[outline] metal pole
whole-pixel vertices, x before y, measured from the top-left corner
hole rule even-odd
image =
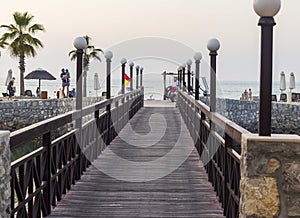
[[[143,68],[141,68],[140,71],[140,87],[142,87],[142,80]]]
[[[258,128],[259,132],[259,136],[271,136],[271,114],[272,98],[271,100],[272,92],[272,58],[273,48],[272,50],[273,44],[273,26],[276,25],[273,17],[261,17],[258,25],[261,26],[261,62],[260,71],[261,69],[260,78],[260,93],[259,116],[259,126]]]
[[[195,100],[199,100],[199,88],[200,88],[199,84],[199,80],[200,76],[199,73],[200,69],[199,71],[200,65],[199,67],[200,63],[200,60],[196,60],[195,63],[196,67],[195,71],[196,75],[196,79],[195,84],[196,82],[195,87]]]
[[[130,91],[134,90],[133,89],[133,66],[130,66]]]
[[[77,74],[76,93],[76,110],[81,109],[82,109],[82,65],[83,49],[77,49],[76,53],[77,55],[77,66],[76,71],[77,69]]]
[[[186,88],[185,75],[185,67],[183,67],[182,70],[183,84],[183,91],[187,90],[184,88]]]
[[[164,93],[163,100],[166,100],[166,93],[167,95],[166,90],[166,71],[163,72],[163,77],[164,89]]]
[[[121,78],[122,76],[121,81],[121,94],[125,94],[125,64],[122,64],[121,67],[122,68],[121,71]]]
[[[136,89],[138,89],[139,77],[139,69],[140,68],[136,67]]]
[[[111,59],[108,59],[107,57],[106,61],[107,65],[106,66],[107,71],[106,80],[106,99],[110,99],[111,97]],[[106,111],[110,111],[111,107],[110,103],[109,105],[106,106]]]
[[[191,89],[190,91],[191,85],[190,81],[191,79],[191,69],[190,71],[191,67],[190,65],[187,65],[187,69],[188,73],[187,71],[188,75],[188,87],[187,88],[189,96],[190,94],[190,93]]]
[[[211,89],[210,96],[210,112],[215,112],[216,110],[216,60],[217,52],[215,51],[211,51],[209,55],[210,55],[210,89]]]

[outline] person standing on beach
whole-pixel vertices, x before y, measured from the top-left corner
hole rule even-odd
[[[8,100],[12,100],[12,96],[13,97],[16,90],[14,86],[13,86],[15,81],[15,77],[12,77],[12,78],[9,83],[7,87],[8,93]]]
[[[252,91],[253,90],[249,89],[248,94],[248,100],[251,101],[253,100]]]
[[[69,89],[70,83],[70,73],[68,69],[66,69],[67,84],[66,88],[67,90],[67,97],[69,97],[69,93],[70,93]]]
[[[67,90],[67,97],[69,93],[69,79],[66,72],[64,68],[62,68],[61,71],[60,78],[61,76],[62,84],[62,91],[63,97],[66,97],[65,92],[65,87],[68,87],[66,88]]]

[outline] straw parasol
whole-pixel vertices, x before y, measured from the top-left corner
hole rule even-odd
[[[41,80],[56,80],[56,78],[50,74],[50,73],[45,70],[41,68],[39,68],[31,72],[26,76],[25,75],[25,79],[38,79],[39,81],[39,95],[41,92]]]
[[[5,86],[8,86],[9,83],[12,78],[12,70],[10,69],[9,68],[6,79]]]
[[[286,90],[286,84],[285,73],[283,72],[281,72],[280,77],[280,87],[281,93]]]
[[[290,91],[295,88],[295,77],[293,72],[291,72],[290,77],[290,82],[289,87]]]
[[[94,89],[96,92],[96,97],[98,97],[98,90],[100,90],[100,86],[98,73],[95,73],[94,76]]]

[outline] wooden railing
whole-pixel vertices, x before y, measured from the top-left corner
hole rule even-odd
[[[209,180],[212,184],[218,196],[224,210],[224,215],[229,218],[234,218],[239,216],[239,203],[240,193],[239,189],[240,179],[240,155],[232,148],[241,146],[242,134],[251,134],[251,133],[234,123],[217,113],[211,113],[209,107],[200,101],[195,101],[193,97],[184,92],[179,90],[178,92],[177,105],[194,141],[202,161],[204,162],[205,168],[208,174]]]
[[[11,133],[10,144],[12,150],[22,146],[27,143],[40,137],[42,141],[42,146],[11,163],[11,217],[37,217],[46,216],[51,213],[51,208],[57,204],[71,187],[78,180],[89,165],[116,136],[119,131],[125,126],[128,121],[143,105],[143,90],[136,90],[129,93],[105,100],[84,108],[82,110],[74,111],[55,117],[43,121],[24,128]],[[74,129],[60,137],[52,140],[51,132],[81,118],[92,115],[92,119],[84,123],[81,128]]]

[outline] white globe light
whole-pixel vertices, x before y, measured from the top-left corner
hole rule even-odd
[[[114,54],[110,51],[105,51],[104,55],[106,59],[112,59],[113,55]]]
[[[186,63],[189,67],[192,63],[192,60],[190,59],[188,59]]]
[[[182,67],[185,68],[186,66],[185,62],[183,65],[182,63]]]
[[[217,39],[213,38],[209,40],[207,44],[207,48],[212,52],[217,51],[220,47],[220,43]]]
[[[87,42],[85,38],[83,37],[78,37],[74,40],[73,44],[76,49],[82,49],[86,48],[87,44]]]
[[[130,61],[129,66],[132,67],[134,66],[134,62],[132,61]]]
[[[122,65],[127,63],[127,60],[124,58],[122,58],[120,62]]]
[[[139,69],[140,66],[138,65],[136,65],[136,69]]]
[[[143,67],[140,67],[141,72],[143,69]]]
[[[279,11],[281,6],[281,0],[254,0],[253,2],[253,6],[254,10],[259,16],[264,17],[272,17],[276,15]]]
[[[195,52],[194,57],[194,58],[196,61],[200,61],[202,58],[202,53],[200,52]]]

